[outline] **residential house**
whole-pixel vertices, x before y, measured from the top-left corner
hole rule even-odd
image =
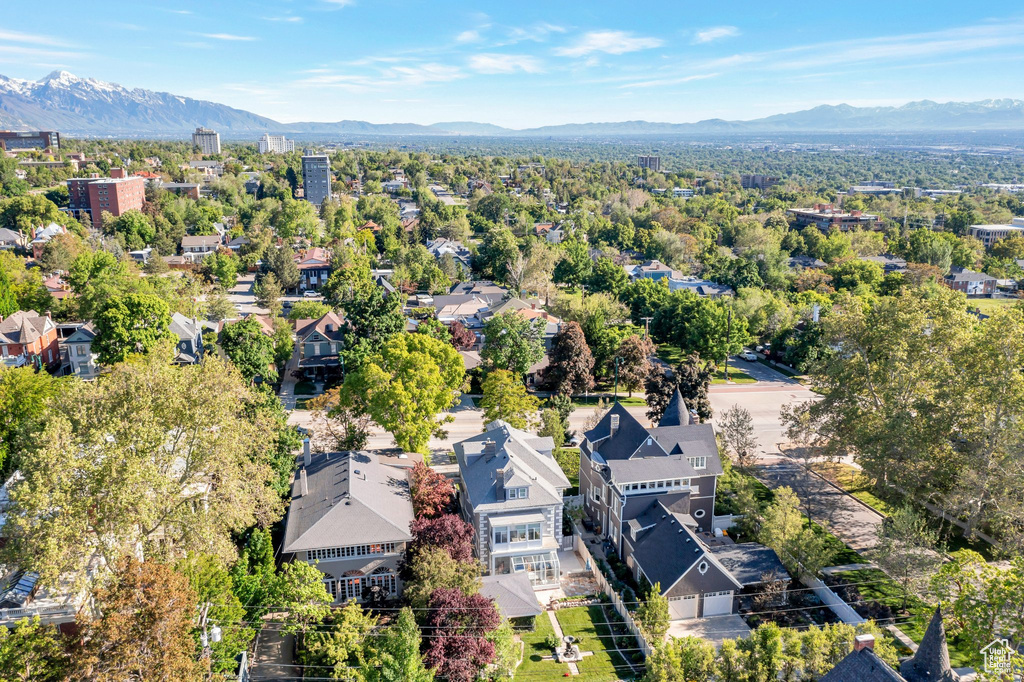
[[[885,274],[894,273],[902,273],[907,271],[907,260],[890,254],[884,254],[875,256],[862,256],[857,260],[876,263],[881,266]]]
[[[957,266],[953,266],[943,279],[943,283],[951,289],[965,293],[969,297],[992,297],[996,289],[997,278],[984,273],[980,273]]]
[[[493,600],[502,616],[509,620],[535,618],[544,613],[526,571],[499,575],[489,575],[482,577],[479,594]]]
[[[49,371],[58,369],[60,365],[60,353],[57,326],[52,320],[49,313],[41,315],[33,311],[22,311],[18,310],[7,317],[0,316],[0,360],[9,367],[17,367],[29,365],[40,369],[44,367]]]
[[[208,255],[217,251],[223,242],[219,235],[187,235],[182,238],[181,246],[183,258],[190,264],[196,264],[200,262]]]
[[[299,368],[312,377],[322,377],[340,368],[340,358],[339,353],[344,344],[344,319],[333,311],[315,320],[296,320],[296,334],[299,351]]]
[[[197,201],[200,199],[200,186],[198,183],[176,182],[164,182],[160,184],[161,189],[175,194],[179,196],[185,196]]]
[[[428,251],[436,260],[440,260],[445,254],[451,255],[458,269],[463,273],[467,273],[471,271],[471,261],[472,257],[469,249],[460,242],[448,239],[443,237],[432,240],[426,241],[426,247]]]
[[[227,247],[237,254],[241,248],[241,247],[250,243],[250,241],[247,237],[243,236],[239,236],[234,238],[227,243]]]
[[[682,274],[657,260],[649,260],[639,264],[634,264],[623,266],[626,273],[632,282],[640,279],[649,279],[656,281],[667,278],[682,279]]]
[[[202,326],[198,320],[187,317],[176,311],[172,316],[170,327],[170,332],[177,337],[174,361],[179,364],[196,364],[201,361],[204,351],[202,332]]]
[[[51,222],[49,225],[36,228],[34,238],[29,244],[32,250],[33,258],[38,259],[42,256],[43,250],[46,244],[55,237],[61,234],[65,234],[67,231],[65,227],[56,223]]]
[[[96,360],[96,354],[92,352],[92,343],[96,335],[92,323],[88,323],[80,326],[68,336],[60,341],[59,345],[64,369],[63,374],[76,376],[84,380],[95,379],[100,373],[100,368]]]
[[[152,255],[153,251],[151,247],[148,246],[143,249],[130,251],[129,256],[137,262],[143,264],[148,263]]]
[[[585,433],[581,442],[580,490],[584,498],[584,510],[638,579],[660,584],[662,593],[668,598],[673,620],[732,613],[735,593],[750,585],[737,578],[715,554],[714,547],[731,544],[731,540],[717,537],[713,527],[714,501],[718,477],[723,470],[712,425],[696,423],[677,389],[657,426],[648,428],[617,402],[594,428]]]
[[[563,492],[571,485],[552,455],[554,446],[551,437],[539,437],[514,428],[501,420],[488,424],[485,432],[455,444],[454,449],[459,468],[461,513],[476,529],[475,553],[490,575],[525,573],[533,585],[557,585],[560,577],[558,554],[562,540]]]
[[[294,256],[300,275],[298,287],[300,291],[316,290],[327,283],[331,270],[331,258],[329,250],[319,247],[302,250]]]
[[[22,234],[6,228],[0,228],[0,250],[11,250],[24,247],[26,240]]]
[[[735,294],[732,288],[712,281],[690,276],[684,277],[673,277],[668,279],[668,282],[670,291],[683,290],[688,290],[693,292],[702,297],[713,298],[731,297]]]
[[[339,605],[353,598],[358,601],[375,601],[398,597],[403,589],[398,570],[407,545],[411,540],[410,525],[414,518],[408,479],[409,471],[417,459],[403,455],[396,457],[361,451],[310,454],[308,438],[304,444],[303,462],[294,478],[291,503],[286,518],[282,551],[297,561],[307,561],[323,573],[325,587]]]
[[[797,255],[789,257],[788,262],[788,266],[794,270],[813,269],[825,269],[829,265],[822,260],[808,256]]]
[[[61,300],[71,297],[75,295],[71,290],[70,285],[66,282],[59,272],[51,275],[43,280],[43,285],[54,299]]]

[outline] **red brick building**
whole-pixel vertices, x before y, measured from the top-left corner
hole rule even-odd
[[[16,366],[31,365],[37,367],[58,368],[61,363],[57,325],[50,319],[49,314],[41,315],[33,311],[17,311],[5,319],[0,315],[0,355],[5,365]]]
[[[130,210],[141,210],[145,199],[145,180],[140,177],[102,178],[98,177],[72,178],[67,181],[69,196],[69,208],[75,214],[86,212],[90,215],[94,229],[102,228],[102,213],[107,212],[116,217]]]

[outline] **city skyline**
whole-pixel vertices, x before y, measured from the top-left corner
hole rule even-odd
[[[1024,13],[1008,2],[990,3],[983,8],[930,2],[928,12],[873,1],[843,8],[792,2],[785,11],[757,4],[726,12],[714,7],[687,7],[684,12],[668,3],[648,5],[642,14],[626,15],[612,7],[564,3],[555,10],[537,7],[488,7],[456,1],[440,7],[394,1],[314,0],[310,3],[276,2],[211,6],[187,1],[154,7],[110,2],[101,20],[89,5],[56,2],[49,32],[43,33],[28,8],[12,7],[0,35],[0,74],[34,81],[55,68],[110,82],[223,103],[284,122],[354,119],[377,123],[473,120],[516,128],[576,122],[642,119],[678,123],[713,118],[744,120],[839,102],[862,106],[900,105],[912,100],[963,101],[1024,97],[1019,84],[1006,78],[1024,59]]]

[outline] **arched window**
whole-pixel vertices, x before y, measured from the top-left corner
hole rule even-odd
[[[387,567],[382,566],[374,570],[369,579],[370,586],[379,586],[385,594],[390,595],[395,594],[397,590],[396,581],[396,577],[392,569]]]
[[[361,599],[362,593],[364,572],[357,570],[344,572],[343,578],[339,581],[340,585],[336,597],[344,601],[351,599]]]

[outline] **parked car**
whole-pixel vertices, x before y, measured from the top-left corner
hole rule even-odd
[[[740,353],[739,357],[744,360],[749,362],[753,362],[757,361],[758,357],[756,353],[748,349],[745,349]]]
[[[303,293],[304,298],[318,298],[321,296],[318,291],[312,290],[308,290]]]

